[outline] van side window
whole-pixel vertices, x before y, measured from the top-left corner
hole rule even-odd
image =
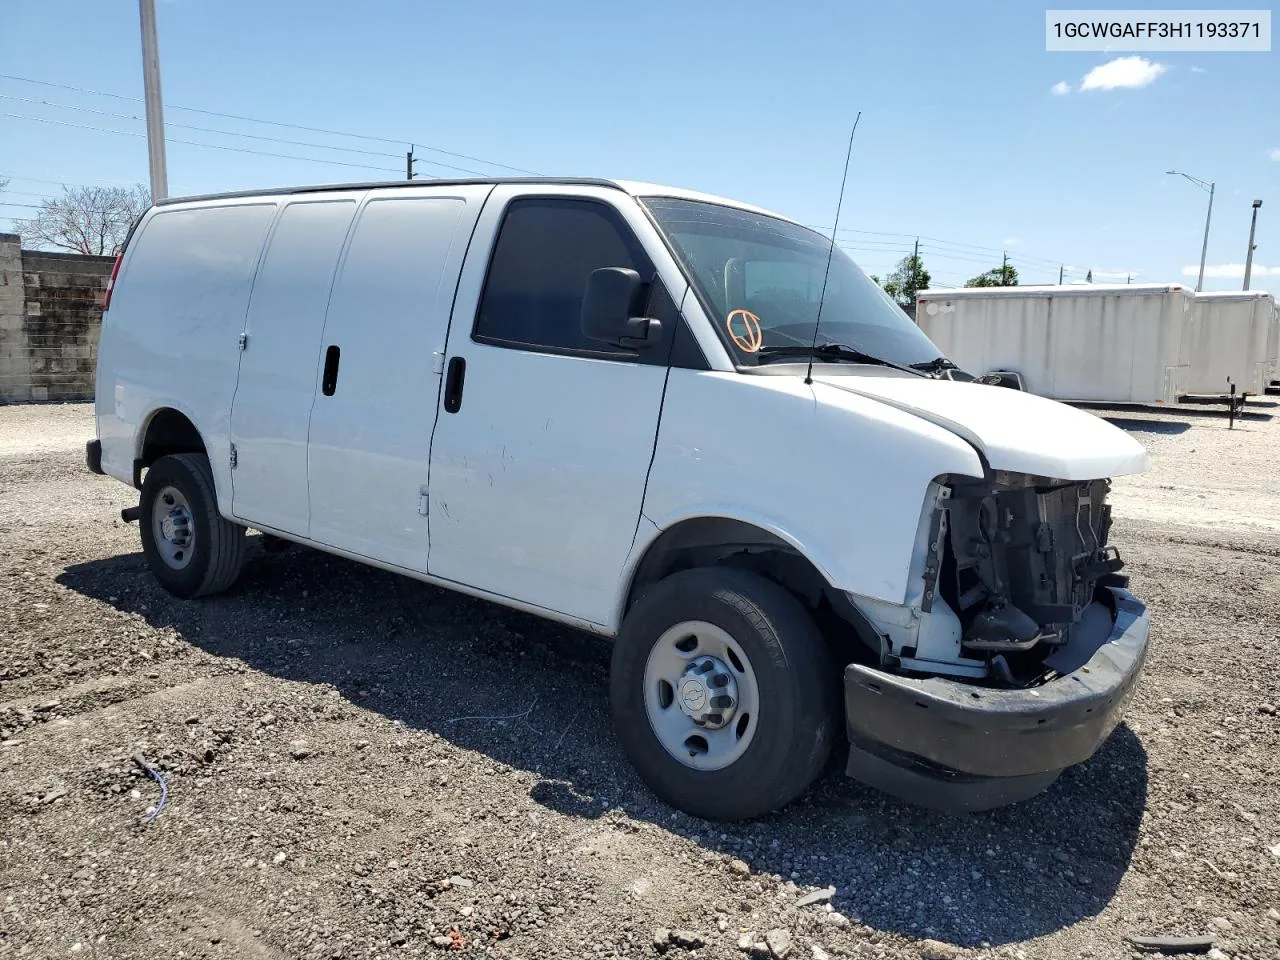
[[[625,267],[637,270],[647,282],[653,277],[653,268],[634,235],[616,211],[606,204],[589,199],[527,198],[513,201],[506,211],[493,253],[473,335],[479,341],[559,352],[580,352],[634,358],[635,352],[586,338],[580,329],[581,303],[590,273],[600,267]]]

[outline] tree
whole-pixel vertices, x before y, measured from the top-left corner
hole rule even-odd
[[[138,184],[131,188],[91,186],[64,188],[63,196],[44,200],[39,210],[30,220],[15,221],[15,228],[25,242],[37,248],[52,247],[84,254],[101,255],[115,255],[120,252],[131,226],[152,203],[148,188]]]
[[[886,278],[883,284],[884,290],[902,307],[909,310],[914,307],[916,296],[920,290],[928,289],[930,282],[930,273],[924,267],[918,254],[912,254],[902,259],[891,273]]]
[[[965,287],[1002,287],[1018,285],[1018,276],[1016,268],[1006,261],[999,267],[993,268],[966,281]]]

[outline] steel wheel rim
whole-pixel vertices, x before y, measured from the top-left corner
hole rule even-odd
[[[759,689],[754,671],[744,649],[727,631],[706,621],[685,621],[671,627],[661,635],[650,650],[644,672],[644,705],[650,726],[665,751],[683,765],[703,772],[725,769],[740,758],[750,746],[759,723]],[[713,685],[724,677],[728,679],[722,687]],[[729,699],[733,707],[719,705]]]
[[[153,539],[160,558],[170,569],[181,570],[188,566],[194,553],[196,537],[194,518],[187,498],[177,487],[170,485],[162,488],[155,498],[151,518]]]

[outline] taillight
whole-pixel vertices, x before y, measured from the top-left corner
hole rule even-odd
[[[123,252],[121,252],[115,259],[108,283],[104,296],[102,308],[104,312],[109,309],[112,294],[119,270],[122,262]]]

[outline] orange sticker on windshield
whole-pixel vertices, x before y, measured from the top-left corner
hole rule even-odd
[[[754,353],[760,350],[762,343],[762,330],[759,318],[753,313],[744,309],[735,309],[729,313],[726,319],[726,329],[736,345],[745,352]],[[746,333],[741,334],[735,330],[734,321],[740,317]]]

